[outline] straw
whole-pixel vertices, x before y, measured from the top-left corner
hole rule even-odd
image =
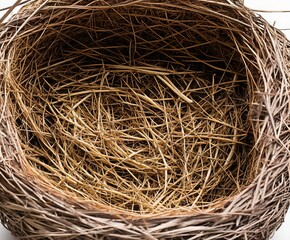
[[[193,1],[131,1],[38,1],[30,0],[16,15],[2,23],[1,28],[1,114],[0,217],[4,225],[22,239],[241,239],[268,239],[281,222],[289,202],[289,70],[289,44],[284,35],[238,2],[197,0]]]

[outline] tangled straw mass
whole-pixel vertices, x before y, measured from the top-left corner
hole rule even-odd
[[[289,43],[283,35],[237,1],[181,0],[76,1],[68,0],[58,1],[30,0],[19,12],[0,26],[1,58],[1,126],[0,195],[0,217],[4,225],[24,239],[125,239],[267,239],[280,224],[289,203],[289,111]]]

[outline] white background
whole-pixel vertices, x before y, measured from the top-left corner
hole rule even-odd
[[[244,0],[245,5],[253,9],[260,10],[281,11],[290,10],[290,0]],[[290,40],[290,16],[290,12],[286,13],[278,12],[272,12],[270,13],[259,13],[270,22],[268,23],[274,24],[277,28],[284,29],[289,29],[289,30],[282,30],[287,36]],[[284,223],[274,236],[272,240],[290,240],[290,211],[289,211],[286,218]],[[13,239],[9,232],[0,224],[0,240],[11,240]],[[0,9],[13,4],[14,1],[10,0],[0,0]],[[1,16],[1,11],[0,14]]]

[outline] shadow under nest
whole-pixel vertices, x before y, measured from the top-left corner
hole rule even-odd
[[[218,207],[224,198],[230,197],[239,192],[252,181],[258,170],[256,152],[253,145],[253,130],[250,122],[249,105],[252,95],[246,74],[247,70],[239,51],[244,51],[242,40],[238,32],[230,31],[216,18],[202,14],[187,12],[162,11],[135,7],[108,9],[94,13],[90,11],[67,10],[61,21],[55,14],[42,29],[27,33],[14,44],[17,50],[10,60],[14,69],[13,80],[9,86],[15,106],[13,113],[16,117],[17,127],[28,164],[35,174],[46,177],[48,183],[70,194],[121,211],[143,214],[157,214],[174,210],[184,212]]]

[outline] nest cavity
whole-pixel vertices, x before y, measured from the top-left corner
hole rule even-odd
[[[33,174],[45,177],[46,182],[72,196],[123,211],[145,214],[160,213],[173,210],[186,211],[212,208],[223,199],[238,193],[253,180],[258,168],[250,110],[254,87],[248,84],[250,70],[254,69],[252,62],[253,55],[241,36],[240,30],[249,27],[231,18],[226,18],[204,10],[206,6],[213,9],[219,6],[210,3],[192,4],[188,1],[138,1],[129,3],[116,1],[82,1],[78,4],[67,6],[65,1],[49,3],[34,16],[29,24],[23,25],[19,36],[12,36],[9,60],[11,68],[8,85],[11,101],[16,104],[11,113],[15,116],[18,133],[27,162]],[[259,76],[259,71],[253,70],[250,77]]]

